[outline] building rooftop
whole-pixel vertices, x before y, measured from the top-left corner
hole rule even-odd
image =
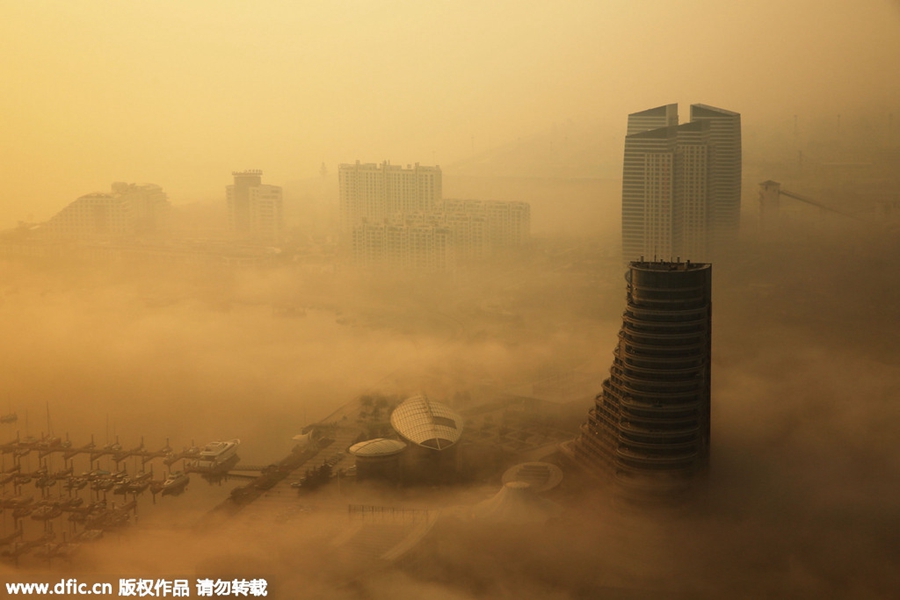
[[[352,445],[348,450],[349,453],[357,457],[371,458],[392,456],[400,453],[406,448],[406,444],[402,441],[383,438],[375,438]]]
[[[736,112],[704,104],[691,104],[691,118],[700,117],[711,117],[734,116],[740,116],[740,114]]]
[[[677,104],[667,104],[669,105],[664,105],[629,114],[629,116],[666,116],[668,111],[675,107],[674,109],[677,110]]]
[[[544,462],[528,462],[519,464],[509,468],[502,476],[502,481],[505,485],[512,482],[526,483],[536,493],[542,493],[554,488],[563,480],[563,472],[559,467],[553,464]]]
[[[391,416],[390,422],[395,431],[405,439],[420,446],[438,450],[443,450],[455,444],[460,438],[463,427],[463,419],[458,413],[442,403],[430,400],[424,394],[411,397],[396,407]]]
[[[629,263],[631,268],[654,271],[674,271],[699,270],[711,267],[710,263],[700,263],[688,261],[684,262],[679,260],[673,261],[650,261],[640,260]]]

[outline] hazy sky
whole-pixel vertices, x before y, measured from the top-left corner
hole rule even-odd
[[[278,184],[315,174],[323,160],[333,172],[337,163],[356,160],[451,164],[473,153],[540,132],[562,122],[605,127],[619,144],[627,113],[669,102],[714,104],[743,113],[745,131],[798,115],[849,114],[864,107],[875,118],[893,111],[900,117],[900,4],[883,0],[758,0],[754,2],[627,0],[544,2],[458,0],[443,2],[243,2],[215,0],[65,2],[5,2],[0,28],[0,109],[4,115],[0,151],[7,191],[0,209],[0,228],[30,216],[42,221],[83,193],[106,189],[114,179],[162,184],[174,203],[221,198],[233,169],[262,168],[267,182]]]

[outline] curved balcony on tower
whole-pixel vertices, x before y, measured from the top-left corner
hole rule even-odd
[[[619,395],[618,407],[620,412],[644,411],[655,414],[671,416],[688,411],[695,411],[702,408],[704,397],[702,390],[687,390],[676,393],[663,391],[644,391],[624,388]]]
[[[678,310],[671,310],[660,308],[655,308],[640,306],[633,304],[629,304],[626,309],[625,314],[633,318],[651,322],[657,322],[662,323],[687,320],[705,319],[708,313],[708,306],[704,304],[697,307]]]
[[[673,340],[678,343],[670,342],[664,345],[661,345],[652,341],[638,340],[633,339],[633,336],[628,336],[624,330],[619,332],[619,337],[622,343],[619,347],[623,346],[630,352],[642,355],[653,355],[657,356],[678,355],[685,352],[702,352],[706,345],[706,340],[700,337],[692,342],[688,340]]]
[[[618,374],[618,377],[624,382],[623,387],[626,391],[632,391],[640,393],[647,392],[653,393],[670,392],[677,393],[693,391],[699,394],[702,390],[703,379],[699,377],[695,377],[691,379],[678,380],[662,379],[651,379],[645,376],[640,376],[624,372]]]
[[[697,460],[699,453],[694,449],[684,449],[680,448],[674,449],[670,452],[654,452],[637,450],[628,446],[620,444],[616,450],[616,464],[621,468],[626,468],[654,470],[684,469],[688,468]]]
[[[684,381],[694,378],[703,371],[703,367],[699,365],[694,365],[687,367],[676,368],[664,363],[648,367],[625,363],[621,367],[623,373],[632,377],[642,378],[654,381]]]
[[[642,331],[664,333],[685,333],[700,332],[704,331],[707,324],[707,318],[703,315],[690,316],[690,318],[684,317],[680,319],[664,320],[651,320],[636,314],[630,309],[623,313],[623,321],[626,328],[638,332]]]
[[[635,358],[623,353],[622,356],[623,369],[675,372],[686,371],[700,372],[705,368],[700,357],[687,356],[678,358],[674,357],[666,357],[662,358],[656,357],[643,357]]]

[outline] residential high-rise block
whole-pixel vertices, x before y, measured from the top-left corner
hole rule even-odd
[[[228,205],[229,228],[233,233],[242,234],[249,234],[250,228],[250,189],[261,185],[262,170],[248,170],[241,172],[233,172],[234,181],[233,185],[226,186],[226,198]]]
[[[530,238],[530,205],[523,202],[510,202],[467,200],[443,200],[432,212],[397,213],[392,218],[374,222],[365,221],[353,227],[351,239],[354,262],[359,266],[399,268],[432,271],[450,271],[460,264],[477,262],[510,248],[521,247]]]
[[[251,238],[267,242],[277,242],[282,241],[284,225],[282,187],[264,184],[249,188],[249,210]]]
[[[642,256],[672,259],[679,257],[695,260],[708,260],[715,250],[738,232],[740,209],[741,157],[740,114],[703,105],[691,105],[691,122],[678,125],[677,105],[671,104],[629,115],[624,156],[622,206],[622,236],[623,260],[630,261]]]
[[[261,184],[262,170],[249,170],[241,172],[233,172],[234,184],[226,186],[226,196],[228,207],[229,227],[232,233],[239,238],[271,243],[276,243],[282,240],[284,225],[282,188],[277,186]]]
[[[352,249],[354,261],[358,266],[369,268],[386,268],[405,271],[434,272],[450,272],[455,264],[450,230],[437,223],[419,222],[403,222],[372,224],[365,222],[353,228],[352,237]]]
[[[436,216],[451,229],[455,248],[461,261],[482,259],[495,254],[507,248],[521,247],[530,239],[530,204],[523,202],[516,202],[448,199],[439,204],[441,212]]]
[[[43,226],[49,237],[87,240],[163,234],[168,230],[171,207],[166,194],[159,185],[151,184],[130,184],[122,182],[114,182],[109,193],[93,193],[82,196],[65,207]]]
[[[354,164],[339,164],[340,221],[342,229],[348,237],[354,262],[359,266],[399,268],[430,271],[449,271],[461,263],[478,261],[507,248],[524,245],[530,236],[530,207],[528,203],[442,199],[442,174],[440,168],[416,165],[402,168],[388,162],[363,164],[358,161]]]
[[[363,222],[378,223],[398,215],[417,213],[429,213],[435,210],[442,199],[442,174],[439,166],[421,166],[417,163],[413,166],[402,167],[393,165],[386,161],[379,165],[372,163],[362,164],[358,161],[354,164],[339,164],[339,201],[341,229],[346,233],[352,233],[353,228]]]
[[[609,377],[605,380],[578,438],[563,446],[563,450],[580,465],[615,482],[619,492],[627,498],[638,500],[670,499],[689,489],[693,479],[707,470],[710,444],[711,324],[711,265],[686,262],[631,261],[627,276],[627,303]]]

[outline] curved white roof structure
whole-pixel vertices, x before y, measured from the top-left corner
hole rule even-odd
[[[556,503],[537,496],[528,483],[523,481],[512,481],[506,483],[496,495],[475,505],[472,510],[472,516],[479,519],[515,524],[543,523],[562,514],[562,507]]]
[[[545,492],[556,487],[563,480],[563,472],[559,467],[553,464],[544,462],[527,462],[515,465],[507,470],[502,477],[502,482],[505,484],[512,482],[523,482],[528,484],[531,490],[537,493]]]
[[[443,450],[452,446],[459,440],[463,429],[463,419],[458,413],[442,403],[430,400],[424,394],[411,397],[396,407],[391,416],[390,422],[395,431],[405,439],[419,446],[437,450]]]
[[[402,441],[383,438],[375,438],[352,445],[348,450],[349,453],[357,457],[366,458],[376,458],[392,456],[400,453],[406,448],[406,444]]]

